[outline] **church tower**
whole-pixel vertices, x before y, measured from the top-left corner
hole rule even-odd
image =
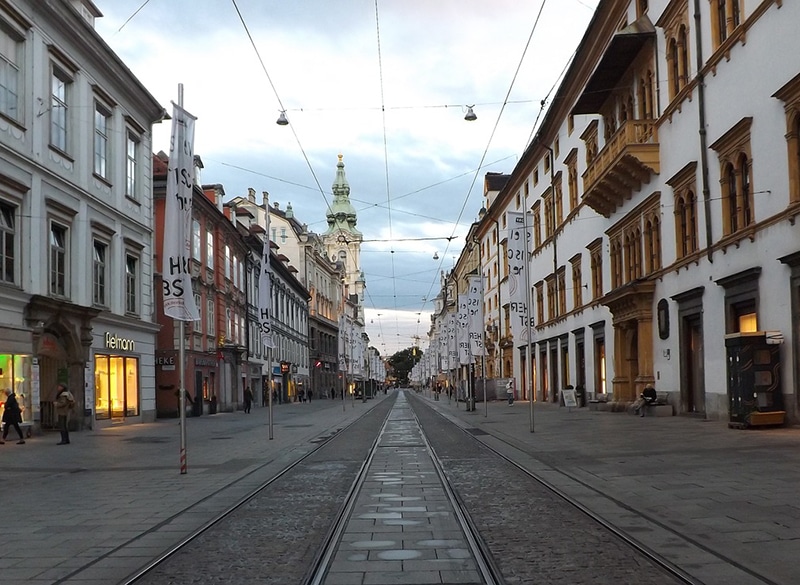
[[[366,285],[363,273],[360,267],[360,251],[363,235],[356,227],[357,219],[355,209],[349,200],[350,188],[344,171],[343,155],[339,154],[335,179],[332,186],[333,201],[327,211],[327,219],[328,229],[322,236],[328,255],[332,262],[342,262],[345,269],[345,285],[350,295],[358,294],[359,317],[363,323],[364,290]]]

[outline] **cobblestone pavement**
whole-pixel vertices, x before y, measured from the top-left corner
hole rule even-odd
[[[441,460],[448,477],[509,584],[544,583],[551,585],[572,585],[581,584],[604,585],[636,584],[641,585],[675,585],[676,581],[593,520],[509,463],[501,459],[480,443],[469,438],[459,428],[445,422],[422,401],[413,401],[414,409],[434,450]]]
[[[325,445],[200,536],[136,583],[143,585],[203,585],[220,583],[278,585],[301,583],[323,542],[394,400],[385,400],[360,418],[351,426],[336,435]]]
[[[274,407],[274,440],[268,440],[267,407],[254,407],[252,413],[233,412],[187,419],[188,474],[179,475],[179,422],[173,418],[152,423],[123,425],[71,434],[71,445],[57,446],[58,433],[33,436],[23,446],[9,443],[0,446],[0,478],[3,486],[2,505],[5,530],[0,531],[0,584],[5,585],[110,585],[120,582],[261,485],[286,466],[316,448],[319,442],[336,434],[387,399],[386,409],[394,396],[381,395],[370,401],[315,400],[310,403],[285,404]],[[313,491],[323,493],[326,486],[313,483]],[[233,562],[245,557],[237,550]],[[363,461],[364,453],[353,457]]]
[[[662,553],[706,585],[794,585],[800,582],[800,564],[795,562],[800,538],[800,505],[796,494],[800,479],[800,428],[729,429],[726,422],[681,416],[640,418],[623,413],[590,411],[586,408],[566,408],[553,404],[534,403],[534,430],[530,425],[530,403],[515,402],[512,408],[502,403],[477,404],[475,411],[465,411],[463,403],[438,401],[419,395],[432,408],[485,443],[533,471],[607,521],[632,535],[656,553]],[[576,547],[573,554],[578,558],[591,553]]]

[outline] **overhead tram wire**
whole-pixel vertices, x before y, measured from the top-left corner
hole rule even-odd
[[[285,108],[257,47],[242,14],[235,0],[231,0],[252,47],[258,59],[264,73],[268,81],[279,104],[281,111],[285,111]],[[308,167],[327,208],[330,208],[330,204],[326,195],[320,183],[306,152],[302,145],[293,125],[289,124],[290,128],[305,161]]]
[[[123,23],[116,32],[121,32],[122,29],[141,11],[151,0],[145,0]]]
[[[388,158],[388,145],[386,119],[385,96],[385,91],[383,79],[383,75],[379,11],[378,4],[378,0],[374,0],[376,32],[376,46],[378,65],[379,79],[381,102],[381,110],[383,137],[385,176],[387,208],[388,214],[388,227],[390,240],[393,237],[392,213]],[[397,281],[395,277],[395,272],[394,249],[390,249],[393,299],[393,308],[395,312],[395,325],[399,332],[399,322],[397,316]]]
[[[543,0],[535,19],[528,38],[519,60],[510,84],[486,146],[484,150],[470,186],[456,220],[455,225],[458,226],[478,177],[479,172],[482,167],[492,141],[498,127],[506,106],[509,102],[510,95],[520,71],[523,62],[529,48],[547,0]],[[425,298],[430,299],[443,264],[449,248],[449,242],[442,257],[437,272]],[[423,302],[423,308],[428,301]]]

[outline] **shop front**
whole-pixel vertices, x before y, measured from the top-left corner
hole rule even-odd
[[[102,323],[93,333],[94,340],[92,358],[87,368],[85,391],[86,408],[93,410],[93,418],[98,428],[114,424],[147,422],[155,420],[154,393],[152,383],[144,383],[145,380],[153,380],[153,368],[152,361],[153,333],[134,330],[127,330],[118,326],[106,328]]]
[[[218,361],[216,355],[204,353],[187,351],[186,356],[186,365],[184,387],[186,392],[185,403],[188,416],[198,416],[216,412],[220,404],[218,386]],[[171,418],[179,416],[180,381],[179,356],[178,350],[158,350],[155,355],[156,373],[156,409],[158,418]]]
[[[31,430],[34,422],[34,417],[38,418],[38,364],[34,367],[35,358],[28,354],[2,353],[0,357],[0,403],[0,418],[4,411],[5,389],[11,389],[15,395],[22,412],[22,426],[27,431]]]

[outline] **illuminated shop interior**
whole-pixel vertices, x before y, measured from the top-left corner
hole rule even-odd
[[[138,416],[140,408],[139,399],[139,358],[95,354],[95,416],[97,420]]]

